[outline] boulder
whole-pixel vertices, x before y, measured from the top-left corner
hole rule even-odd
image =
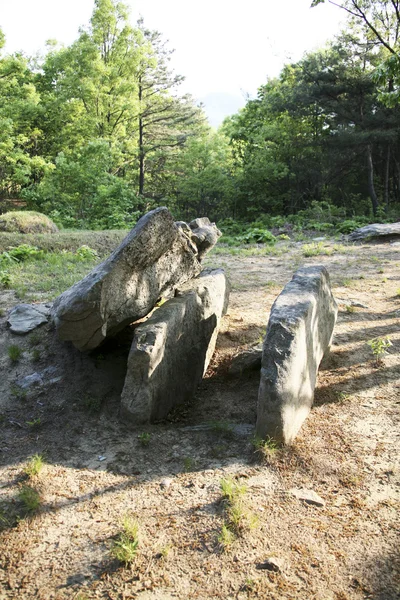
[[[196,254],[196,250],[175,223],[167,208],[163,207],[150,212],[140,219],[137,224],[113,253],[82,280],[73,286],[56,299],[53,306],[52,317],[60,339],[71,342],[81,351],[90,350],[100,345],[107,336],[113,335],[127,325],[147,315],[153,308],[161,295],[171,293],[175,287],[200,274],[201,267]]]
[[[391,239],[400,236],[400,222],[390,224],[371,224],[358,229],[352,232],[347,238],[351,241],[358,241],[374,239],[382,239],[387,238]]]
[[[175,298],[169,300],[156,310],[148,320],[136,328],[128,360],[126,379],[121,398],[121,411],[123,415],[136,423],[143,423],[165,418],[172,408],[191,399],[204,374],[214,350],[221,317],[226,312],[229,295],[229,286],[223,270],[204,270],[200,276],[180,288]]]
[[[217,242],[219,237],[222,235],[214,223],[211,223],[207,217],[201,217],[203,218],[198,218],[190,222],[189,226],[191,230],[191,239],[198,249],[199,259],[200,261],[205,255]]]
[[[19,304],[12,308],[8,317],[8,322],[11,332],[19,335],[23,335],[31,331],[41,325],[48,322],[51,310],[51,304],[38,304],[34,305],[28,304]]]
[[[257,370],[261,369],[262,353],[262,343],[241,352],[234,357],[228,370],[228,374],[233,377],[239,377],[245,372]]]
[[[303,267],[297,271],[273,304],[264,342],[258,403],[256,432],[258,436],[264,439],[268,436],[281,443],[291,443],[309,412],[313,401],[318,369],[322,359],[329,349],[337,314],[337,306],[331,292],[329,274],[323,266]]]

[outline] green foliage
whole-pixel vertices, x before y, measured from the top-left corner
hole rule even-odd
[[[41,427],[42,423],[41,418],[39,417],[26,422],[26,426],[27,424],[29,428],[33,429],[37,429]]]
[[[128,515],[124,517],[122,524],[122,530],[118,535],[111,548],[111,556],[127,566],[132,563],[136,556],[138,551],[139,541],[139,527],[138,522]]]
[[[147,432],[142,432],[142,433],[138,435],[138,439],[141,445],[143,446],[147,446],[150,444],[151,438],[151,434]]]
[[[279,447],[278,443],[272,438],[268,435],[265,439],[255,436],[252,440],[253,447],[254,447],[256,452],[265,460],[272,458],[276,453],[278,451]]]
[[[86,245],[84,245],[77,249],[76,254],[79,258],[83,260],[86,260],[99,259],[97,251],[93,249]]]
[[[368,341],[368,345],[369,345],[373,354],[377,361],[380,361],[387,352],[388,348],[392,346],[391,340],[388,335],[384,337],[372,339],[373,340]]]
[[[24,473],[30,478],[38,476],[43,469],[45,464],[44,460],[42,455],[36,454],[31,457],[29,461],[26,465],[24,469]]]
[[[11,344],[8,348],[7,350],[8,356],[12,363],[14,363],[18,362],[21,357],[23,353],[23,351],[21,347],[15,344]]]
[[[9,288],[11,283],[11,276],[9,272],[5,270],[0,270],[0,284],[5,288]]]
[[[20,487],[18,494],[18,500],[22,503],[24,511],[27,513],[32,513],[36,512],[39,508],[41,504],[41,498],[39,493],[36,489],[28,485],[24,485]]]

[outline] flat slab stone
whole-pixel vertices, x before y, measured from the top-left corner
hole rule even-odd
[[[100,345],[106,337],[113,335],[127,325],[147,315],[153,308],[161,295],[170,293],[175,287],[198,275],[201,270],[196,248],[174,222],[167,208],[163,207],[150,212],[139,220],[137,224],[114,252],[83,279],[58,297],[54,303],[52,315],[60,339],[72,342],[80,351],[90,350]]]
[[[147,321],[136,328],[134,338],[128,359],[127,374],[121,398],[121,414],[136,423],[143,423],[165,418],[172,408],[191,399],[206,370],[214,350],[221,317],[226,312],[229,295],[229,285],[222,269],[204,271],[200,276],[180,288],[177,296],[163,304]]]
[[[301,268],[297,271],[273,304],[264,342],[257,412],[256,434],[263,439],[269,436],[278,442],[287,444],[292,442],[311,408],[313,401],[318,369],[324,354],[328,352],[337,315],[337,305],[331,292],[329,274],[323,266]]]
[[[390,224],[371,224],[358,229],[351,233],[347,238],[351,241],[357,241],[381,238],[385,238],[386,237],[391,238],[396,237],[400,237],[400,222]]]
[[[321,507],[325,506],[325,502],[315,491],[304,488],[296,489],[294,488],[289,490],[290,493],[297,498],[305,503]]]
[[[29,332],[43,324],[48,322],[51,310],[51,304],[37,304],[33,305],[29,304],[19,304],[11,309],[7,321],[10,326],[11,332],[19,335],[23,335]]]

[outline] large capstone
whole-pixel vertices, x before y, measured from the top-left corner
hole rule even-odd
[[[337,306],[331,291],[328,271],[323,266],[301,268],[297,271],[273,304],[263,346],[262,366],[258,400],[256,434],[263,439],[270,437],[278,442],[287,444],[292,442],[311,408],[313,401],[318,369],[323,356],[329,350],[337,315]]]
[[[175,287],[198,275],[202,270],[196,254],[196,250],[173,220],[172,216],[166,208],[162,207],[150,212],[140,219],[137,224],[114,252],[82,280],[73,286],[56,299],[53,308],[52,315],[60,339],[71,342],[81,351],[93,349],[100,345],[107,336],[113,335],[127,325],[147,315],[153,308],[161,295],[170,293]]]
[[[351,233],[347,238],[351,241],[365,241],[377,239],[384,240],[388,240],[395,239],[400,237],[400,222],[389,224],[371,224],[358,229]]]
[[[191,399],[207,367],[214,350],[221,317],[226,312],[229,295],[229,286],[223,270],[204,270],[199,278],[193,280],[182,287],[175,298],[169,300],[156,310],[146,322],[137,327],[128,360],[126,379],[121,399],[123,415],[138,424],[165,418],[172,408]]]

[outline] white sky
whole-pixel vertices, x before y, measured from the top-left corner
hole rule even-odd
[[[244,104],[244,95],[255,96],[258,87],[266,82],[267,78],[278,75],[284,63],[300,59],[305,52],[321,46],[339,31],[344,12],[326,3],[310,10],[311,0],[203,0],[125,0],[125,4],[131,7],[131,21],[133,25],[141,14],[146,26],[161,32],[175,51],[172,63],[177,73],[186,76],[183,91],[193,94],[197,99],[205,101],[211,120],[216,124],[225,115],[235,111]],[[0,0],[0,25],[6,37],[6,53],[21,50],[30,55],[44,48],[45,41],[52,38],[67,45],[77,38],[79,26],[88,24],[94,5],[94,0]]]

